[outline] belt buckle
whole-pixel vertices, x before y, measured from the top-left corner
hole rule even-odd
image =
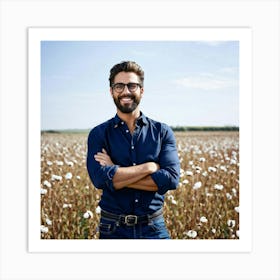
[[[126,216],[125,217],[125,221],[124,221],[126,225],[131,226],[135,225],[136,224],[137,224],[138,217],[135,215],[128,215]]]

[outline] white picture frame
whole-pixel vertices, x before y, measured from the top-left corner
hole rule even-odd
[[[251,45],[251,28],[245,28],[162,28],[115,28],[29,28],[28,32],[29,44],[29,125],[29,150],[29,252],[36,252],[247,252],[251,250],[251,177],[251,149],[249,149],[251,141],[251,106],[252,102],[251,75],[252,66],[251,61],[252,50]],[[240,237],[236,240],[178,240],[154,242],[152,246],[150,240],[91,240],[59,240],[41,239],[39,222],[40,208],[40,190],[37,185],[40,180],[40,148],[41,115],[39,109],[41,105],[40,99],[41,79],[40,75],[41,63],[41,41],[114,41],[116,40],[123,41],[127,40],[144,41],[215,41],[239,41],[239,73],[240,145],[240,155],[242,159],[240,173]]]
[[[106,1],[19,1],[8,1],[4,0],[0,2],[1,12],[1,131],[1,233],[0,237],[1,251],[0,259],[1,263],[0,279],[7,279],[150,279],[279,279],[279,171],[279,2],[274,0],[216,1],[154,1],[150,2]],[[34,247],[29,247],[28,209],[38,210],[38,205],[33,207],[27,194],[29,189],[29,178],[27,165],[30,160],[28,131],[38,128],[28,126],[28,119],[33,116],[38,116],[39,112],[28,115],[28,89],[28,28],[57,28],[108,27],[117,25],[121,27],[139,26],[139,22],[130,11],[137,11],[143,24],[147,28],[151,27],[216,28],[248,28],[252,31],[251,67],[252,79],[252,114],[248,113],[253,138],[250,147],[252,154],[249,164],[252,168],[251,218],[252,235],[247,236],[252,242],[244,252],[223,251],[217,252],[194,251],[171,253],[137,253],[133,250],[128,253],[106,253],[101,247],[98,253],[85,252],[82,247],[78,251],[59,248],[60,253],[46,253],[46,249],[34,241]],[[145,269],[135,271],[135,265],[143,264]],[[38,158],[38,153],[34,152],[34,156]],[[115,17],[120,14],[126,16]]]

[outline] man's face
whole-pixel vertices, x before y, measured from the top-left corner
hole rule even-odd
[[[139,84],[139,80],[138,75],[132,72],[120,72],[115,76],[114,81],[114,85],[116,85],[120,83],[123,84],[127,84],[132,83],[132,85],[130,89],[126,85],[124,88],[120,93],[120,90],[116,88],[115,89],[110,88],[111,93],[114,100],[114,102],[118,109],[123,113],[130,113],[134,111],[137,107],[139,104],[143,94],[144,90],[144,89],[139,86],[134,84]]]

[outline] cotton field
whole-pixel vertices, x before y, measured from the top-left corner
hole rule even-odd
[[[166,193],[164,211],[165,220],[172,239],[239,239],[239,137],[238,132],[176,132],[177,147],[181,164],[180,181],[177,190]],[[42,133],[41,142],[41,239],[93,239],[98,238],[97,228],[101,210],[98,205],[101,195],[101,191],[94,188],[88,176],[86,168],[87,140],[87,134]]]

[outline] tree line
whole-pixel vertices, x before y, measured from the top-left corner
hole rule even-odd
[[[171,126],[172,130],[175,131],[181,132],[188,131],[239,131],[239,127],[237,126]]]

